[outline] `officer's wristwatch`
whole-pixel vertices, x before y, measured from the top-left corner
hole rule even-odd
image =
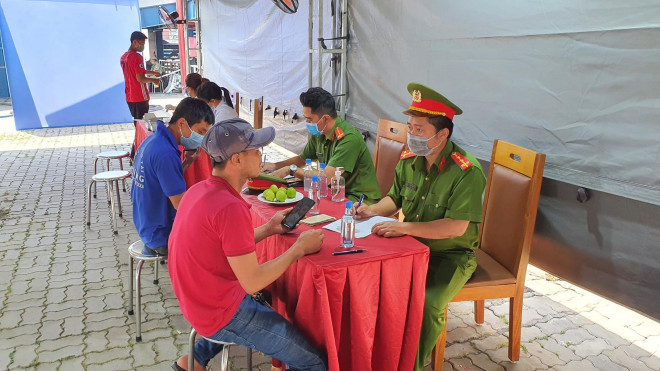
[[[297,165],[293,164],[289,166],[289,175],[294,176],[295,176],[295,172],[296,172],[298,168]]]

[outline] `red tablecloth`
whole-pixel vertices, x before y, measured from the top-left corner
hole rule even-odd
[[[207,154],[202,151],[198,158],[188,167],[184,173],[184,179],[188,188],[200,181],[204,180],[211,177],[212,171],[211,161]],[[153,132],[147,130],[146,122],[138,120],[136,124],[135,137],[135,148],[136,152],[140,144],[149,136],[153,134]],[[179,149],[182,153],[182,162],[183,160],[183,147],[179,145]]]
[[[324,229],[325,237],[321,252],[304,257],[290,267],[269,289],[273,295],[273,307],[294,324],[317,348],[327,353],[330,371],[412,370],[418,346],[425,292],[425,281],[429,257],[429,251],[427,247],[409,236],[388,239],[372,235],[362,239],[356,239],[356,247],[369,250],[363,253],[333,256],[332,252],[340,244],[340,234]],[[268,261],[280,255],[293,244],[302,231],[312,228],[322,228],[301,225],[293,233],[269,237],[257,245],[257,254],[260,262]],[[263,203],[254,196],[243,195],[251,205],[254,227],[262,225],[284,206],[274,206]],[[321,213],[339,218],[342,214],[344,204],[323,199],[320,206]]]

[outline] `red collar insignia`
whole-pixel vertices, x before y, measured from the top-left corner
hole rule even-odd
[[[341,129],[340,127],[337,127],[333,133],[333,141],[336,137],[337,140],[341,140],[345,135]]]

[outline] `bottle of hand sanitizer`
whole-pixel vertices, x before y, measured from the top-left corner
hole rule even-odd
[[[343,202],[345,199],[345,179],[341,175],[340,169],[344,169],[341,167],[337,167],[335,172],[335,176],[331,180],[331,200],[337,202]]]

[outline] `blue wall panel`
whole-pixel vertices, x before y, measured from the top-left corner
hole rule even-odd
[[[138,0],[117,0],[110,2],[102,0],[0,0],[0,32],[3,41],[15,120],[17,129],[25,129],[133,122],[125,100],[123,74],[118,60],[130,45],[130,33],[140,29]]]

